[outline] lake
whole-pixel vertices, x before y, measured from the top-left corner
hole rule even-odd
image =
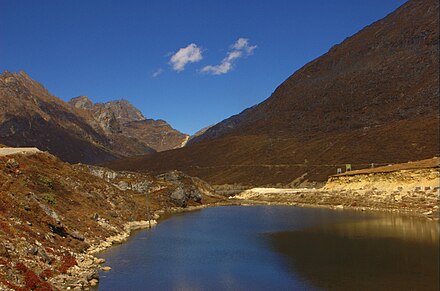
[[[345,210],[341,211],[317,208],[301,208],[285,206],[229,206],[204,209],[175,215],[163,221],[155,229],[136,232],[126,243],[111,248],[100,254],[113,269],[109,272],[101,272],[99,290],[305,290],[439,290],[439,226],[437,222],[422,218],[399,215]]]

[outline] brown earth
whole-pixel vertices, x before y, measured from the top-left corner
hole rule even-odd
[[[191,175],[200,177],[214,184],[224,184],[269,185],[277,183],[302,183],[313,181],[323,182],[340,167],[349,162],[355,170],[365,168],[372,164],[385,165],[429,158],[439,155],[439,58],[439,27],[438,0],[411,0],[383,19],[368,26],[342,43],[331,48],[328,53],[307,64],[282,83],[267,100],[209,128],[206,132],[192,139],[187,147],[142,157],[135,157],[109,163],[108,166],[115,169],[148,170],[158,173],[173,169],[181,170]]]
[[[397,171],[420,169],[438,168],[440,165],[440,158],[434,156],[434,158],[417,161],[413,161],[406,163],[396,164],[390,165],[374,168],[360,170],[350,171],[343,173],[335,175],[335,177],[340,176],[347,176],[364,174],[381,173],[387,173]]]

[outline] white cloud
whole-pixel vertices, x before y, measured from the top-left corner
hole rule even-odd
[[[233,65],[236,60],[240,58],[249,56],[253,54],[253,51],[258,47],[255,45],[250,45],[248,39],[244,38],[239,38],[235,43],[230,46],[231,50],[227,54],[227,56],[223,59],[221,63],[215,66],[211,65],[206,66],[201,69],[201,72],[215,75],[219,75],[228,73],[229,71],[233,69]]]
[[[157,77],[164,72],[164,69],[163,68],[159,68],[157,69],[152,73],[152,77],[154,78]]]
[[[178,72],[183,71],[188,63],[193,63],[201,61],[203,59],[201,47],[200,49],[196,44],[192,43],[187,46],[187,47],[179,49],[176,53],[171,56],[169,63],[172,67],[172,69]]]
[[[227,62],[222,62],[221,64],[214,66],[210,65],[206,66],[201,69],[201,72],[205,73],[209,73],[214,75],[218,75],[225,74],[231,70],[232,68],[232,64],[233,63],[225,61]]]

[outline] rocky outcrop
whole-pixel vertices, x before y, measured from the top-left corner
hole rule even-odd
[[[97,252],[125,240],[132,230],[153,227],[161,214],[182,208],[171,202],[171,193],[183,184],[182,189],[197,189],[202,196],[200,200],[196,199],[187,202],[188,206],[195,205],[200,206],[223,200],[212,193],[208,195],[203,194],[208,190],[201,181],[182,174],[177,175],[178,182],[145,174],[113,171],[107,169],[79,164],[70,165],[45,152],[36,152],[32,154],[22,154],[18,151],[12,155],[0,156],[0,290],[31,290],[40,288],[44,290],[74,288],[83,290],[97,284],[99,280],[96,270],[103,262],[92,256]]]
[[[351,208],[363,210],[367,209],[400,211],[414,213],[438,219],[439,211],[439,177],[439,157],[415,162],[385,166],[372,169],[367,169],[350,172],[330,177],[324,187],[320,188],[287,189],[279,188],[253,188],[245,191],[231,198],[249,202],[277,204],[323,206],[338,209]]]
[[[95,104],[86,96],[80,96],[72,99],[68,102],[71,106],[81,110],[83,114],[91,125],[103,131],[114,139],[120,141],[122,137],[128,138],[130,144],[134,141],[157,151],[164,151],[184,146],[189,136],[176,130],[163,120],[146,119],[141,112],[128,101],[124,99]],[[143,153],[132,153],[138,155]]]

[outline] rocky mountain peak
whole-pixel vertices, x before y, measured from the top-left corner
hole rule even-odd
[[[86,96],[79,96],[71,99],[68,103],[74,107],[80,109],[91,109],[93,106],[93,102]]]
[[[117,119],[122,123],[145,120],[145,118],[141,112],[128,101],[124,99],[116,100],[101,104],[96,104],[97,106],[102,108],[110,112],[115,115],[116,119]]]

